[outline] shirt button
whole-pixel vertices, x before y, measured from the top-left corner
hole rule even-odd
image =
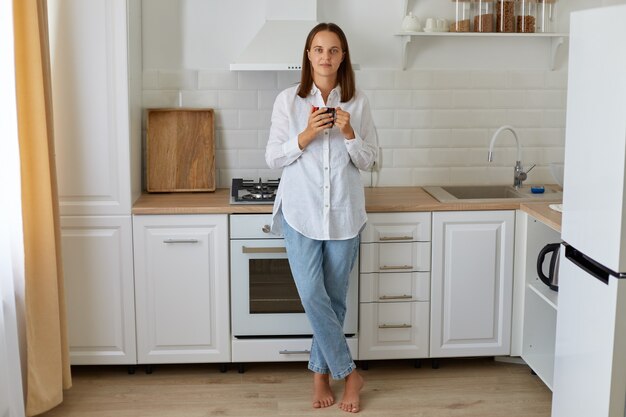
[[[326,167],[325,166],[325,170],[328,170],[330,168]]]
[[[328,208],[330,206],[327,204],[324,206]]]
[[[325,131],[325,134],[328,135],[328,131]]]
[[[324,187],[327,189],[330,187],[327,185]]]

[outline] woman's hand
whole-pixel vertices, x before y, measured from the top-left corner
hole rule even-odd
[[[333,123],[333,119],[332,114],[326,112],[326,108],[320,108],[315,111],[313,106],[311,106],[307,126],[304,131],[299,134],[298,139],[298,143],[301,150],[305,149],[315,138],[319,133],[325,129],[332,127]]]
[[[335,124],[339,129],[343,136],[347,139],[354,139],[355,135],[354,131],[350,123],[350,113],[342,110],[339,106],[336,109],[336,117]]]

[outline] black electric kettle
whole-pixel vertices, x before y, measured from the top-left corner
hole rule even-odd
[[[537,261],[537,273],[542,282],[546,284],[551,290],[558,291],[559,257],[559,252],[561,245],[560,243],[549,243],[539,253]],[[550,260],[548,276],[543,273],[543,265],[546,255],[552,253],[551,259]]]

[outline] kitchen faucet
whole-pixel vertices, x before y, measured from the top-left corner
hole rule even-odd
[[[522,186],[523,181],[527,179],[527,175],[535,166],[534,164],[531,168],[524,172],[523,167],[521,161],[521,146],[517,136],[517,134],[513,127],[509,125],[505,125],[498,128],[492,137],[489,147],[488,159],[489,163],[493,161],[493,147],[496,139],[501,132],[505,130],[509,130],[512,133],[517,145],[517,156],[515,165],[514,170],[514,187],[517,189]]]

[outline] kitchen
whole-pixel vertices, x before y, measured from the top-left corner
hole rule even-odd
[[[360,67],[356,74],[358,85],[369,95],[383,155],[377,171],[362,174],[365,186],[375,186],[369,192],[376,194],[376,187],[414,187],[442,185],[510,184],[517,151],[513,139],[502,134],[495,148],[493,162],[487,162],[488,142],[499,125],[515,125],[521,144],[521,162],[527,167],[537,164],[528,175],[527,184],[554,184],[549,163],[563,162],[564,154],[567,71],[567,38],[561,47],[555,38],[463,38],[441,37],[406,39],[398,35],[400,23],[408,11],[423,19],[428,16],[452,18],[452,2],[428,2],[396,1],[367,8],[360,2],[346,0],[341,2],[317,1],[317,21],[335,21],[343,27],[351,42],[353,59]],[[130,112],[129,125],[116,125],[124,139],[115,150],[122,156],[117,167],[102,166],[101,149],[66,150],[60,142],[58,148],[61,185],[61,211],[65,229],[87,233],[97,227],[121,232],[125,252],[119,256],[124,274],[137,284],[137,258],[133,270],[132,239],[140,235],[132,230],[130,208],[141,192],[142,125],[142,108],[206,107],[215,109],[216,135],[216,180],[218,189],[229,189],[232,178],[279,178],[281,173],[267,169],[263,157],[272,104],[277,92],[298,80],[298,71],[229,71],[229,67],[262,25],[267,11],[265,2],[190,2],[149,1],[129,3],[129,25]],[[559,2],[559,33],[569,32],[569,12],[589,6],[584,2]],[[77,168],[96,165],[108,173],[108,182],[87,172],[81,182],[75,175],[63,174],[62,167]],[[109,357],[112,363],[160,363],[134,359],[141,354],[132,347]],[[134,340],[134,329],[126,328],[126,341]],[[76,41],[52,36],[51,43]],[[68,244],[78,252],[84,240]],[[53,20],[60,9],[49,6],[49,12]],[[117,3],[115,21],[124,21]],[[58,107],[60,114],[81,109]],[[424,242],[432,240],[434,249],[435,236],[422,236]],[[91,197],[98,204],[80,204]],[[123,288],[125,295],[134,293],[133,288]],[[624,3],[603,1],[599,6]],[[93,18],[94,12],[85,9],[84,13]],[[97,93],[114,100],[102,90]],[[137,335],[141,318],[137,317]],[[123,318],[134,324],[135,318]]]

